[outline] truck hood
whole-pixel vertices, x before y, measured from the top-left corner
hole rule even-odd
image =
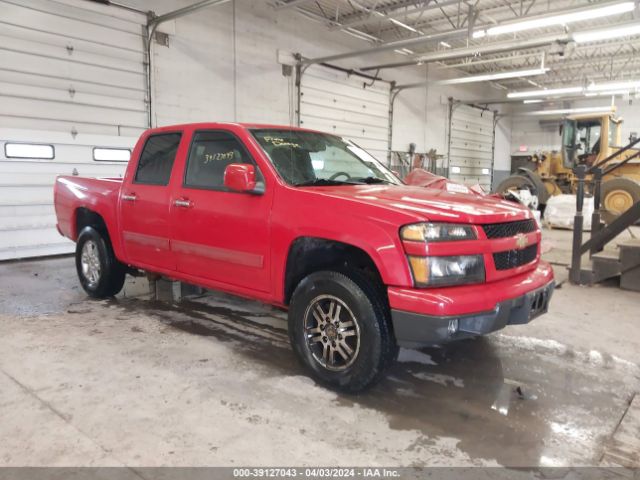
[[[528,209],[519,204],[494,197],[475,194],[461,193],[423,187],[390,185],[371,185],[353,186],[320,187],[304,187],[305,190],[311,190],[315,193],[347,201],[368,204],[414,216],[419,220],[478,224],[508,222],[533,218],[532,212]]]

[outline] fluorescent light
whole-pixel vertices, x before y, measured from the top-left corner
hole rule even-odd
[[[446,48],[452,48],[450,44],[444,41],[439,41],[440,45]]]
[[[543,97],[560,96],[574,94],[578,95],[583,94],[590,97],[601,95],[617,95],[627,93],[632,90],[640,89],[640,80],[631,80],[633,81],[603,83],[599,84],[592,83],[586,89],[582,87],[564,87],[552,89],[541,89],[513,92],[508,93],[507,98],[513,98]],[[525,100],[524,103],[539,103],[539,101],[535,101]]]
[[[411,50],[407,48],[403,48],[401,49],[397,49],[393,51],[395,52],[404,55],[411,55],[415,53]]]
[[[546,110],[525,113],[525,115],[539,116],[548,115],[561,115],[583,113],[611,112],[613,107],[591,107],[568,109]]]
[[[396,25],[406,29],[413,32],[414,33],[420,33],[418,30],[400,21],[393,18],[389,18],[390,21]]]
[[[589,92],[585,93],[586,98],[587,97],[604,96],[609,96],[624,95],[628,94],[631,92],[627,89],[623,89],[621,90],[617,90],[598,92]]]
[[[527,99],[522,102],[525,104],[531,104],[542,103],[543,100],[541,99]]]
[[[625,89],[629,90],[631,89],[640,88],[640,80],[635,80],[633,81],[617,82],[613,82],[598,84],[591,83],[586,89],[590,92],[597,91],[601,91],[620,90]]]
[[[574,22],[600,18],[630,12],[635,9],[635,2],[631,1],[627,1],[621,3],[569,13],[555,15],[502,25],[499,25],[482,30],[478,30],[473,33],[473,38],[481,38],[487,35],[491,36],[517,32],[534,29],[558,25],[563,25]]]
[[[526,91],[512,92],[508,93],[507,98],[522,98],[540,96],[550,96],[567,94],[574,93],[583,93],[583,87],[562,87],[564,88],[530,90]]]
[[[636,23],[638,24],[632,25],[593,31],[581,32],[573,34],[573,40],[578,43],[582,43],[593,42],[623,37],[627,36],[640,35],[640,23]]]
[[[52,145],[42,144],[16,143],[5,143],[4,148],[6,158],[44,159],[54,159],[54,148]]]
[[[500,72],[491,74],[487,74],[472,76],[458,78],[439,81],[438,84],[443,85],[449,85],[470,83],[496,80],[512,78],[532,76],[545,74],[549,69],[544,68],[537,68],[539,69],[534,69]]]
[[[374,11],[373,13],[374,13],[378,16],[386,19],[390,21],[394,24],[401,27],[413,32],[414,33],[421,33],[420,31],[394,18],[390,17],[389,17],[383,13],[378,11]]]
[[[349,35],[362,40],[371,41],[377,42],[380,41],[378,38],[356,29],[352,28],[348,28],[341,31]]]

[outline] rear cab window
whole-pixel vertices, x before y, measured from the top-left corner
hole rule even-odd
[[[160,134],[151,135],[145,143],[137,166],[133,184],[142,184],[164,186],[168,185],[176,155],[181,139],[183,133],[177,132],[172,133]]]

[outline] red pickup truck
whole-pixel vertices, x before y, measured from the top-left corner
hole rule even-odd
[[[369,387],[397,356],[398,346],[419,347],[485,334],[513,324],[524,324],[546,311],[554,286],[552,267],[540,260],[541,233],[530,211],[509,201],[471,194],[405,185],[386,167],[355,144],[334,135],[290,127],[223,123],[204,123],[155,128],[144,133],[138,141],[123,179],[98,179],[64,176],[56,178],[55,205],[59,232],[77,243],[76,262],[80,283],[90,296],[101,298],[119,293],[127,273],[142,270],[174,279],[259,300],[288,309],[289,335],[295,353],[316,379],[329,386],[353,392]]]

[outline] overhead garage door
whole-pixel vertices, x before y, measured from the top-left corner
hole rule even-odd
[[[142,33],[146,18],[140,14],[83,0],[0,0],[0,145],[0,260],[72,252],[73,244],[59,236],[55,229],[55,217],[52,202],[52,187],[56,175],[120,176],[127,162],[94,160],[94,148],[132,148],[137,137],[147,126],[145,59]],[[120,156],[123,151],[106,151]]]
[[[494,112],[466,105],[453,103],[451,109],[449,135],[449,178],[467,185],[480,184],[486,192],[491,191],[493,168],[495,131],[494,126]]]
[[[367,78],[318,65],[312,65],[303,72],[300,84],[300,109],[299,114],[300,126],[336,134],[351,140],[386,164],[387,158],[389,131],[389,100],[390,84],[378,81],[372,84]]]

